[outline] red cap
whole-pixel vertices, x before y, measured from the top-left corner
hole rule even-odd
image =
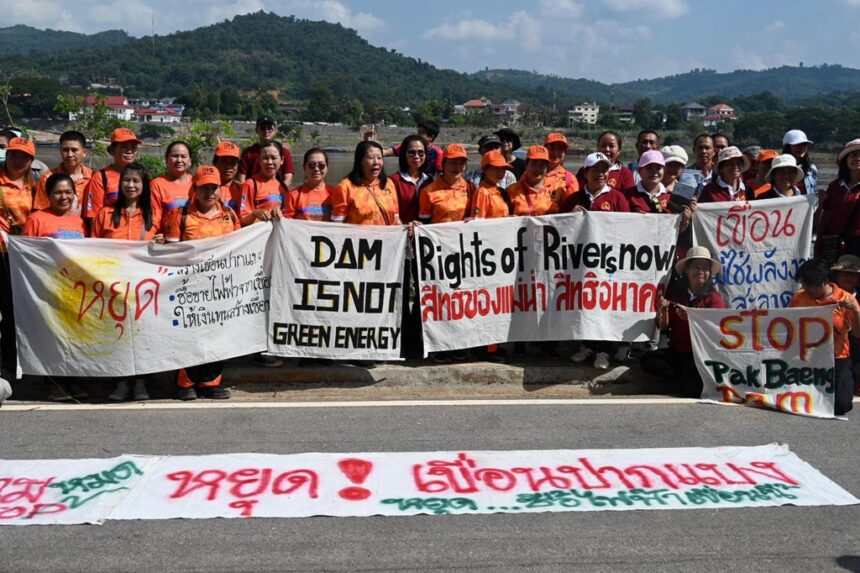
[[[116,143],[134,142],[139,145],[143,142],[138,139],[135,133],[130,129],[121,127],[114,130],[111,136],[111,144]]]

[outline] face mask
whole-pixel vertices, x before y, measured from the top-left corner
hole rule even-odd
[[[4,162],[6,158],[6,149],[4,148],[2,149],[0,149],[0,162]]]

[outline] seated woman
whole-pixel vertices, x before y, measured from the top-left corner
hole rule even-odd
[[[50,176],[44,186],[49,206],[43,210],[30,213],[25,220],[23,232],[23,236],[61,239],[78,239],[86,237],[83,219],[72,211],[76,196],[75,183],[68,174],[58,173]],[[87,399],[87,393],[78,385],[76,377],[47,377],[55,385],[48,396],[48,400],[60,402]]]
[[[640,358],[640,364],[645,372],[677,383],[681,394],[686,397],[700,397],[703,387],[703,383],[694,362],[687,312],[686,308],[725,308],[725,304],[720,294],[715,291],[712,277],[721,270],[721,264],[713,258],[706,247],[696,246],[689,250],[686,257],[675,264],[675,271],[682,278],[674,283],[666,298],[662,298],[658,301],[657,324],[660,329],[669,329],[669,347],[648,352]]]
[[[204,165],[197,168],[194,179],[195,197],[181,209],[175,210],[167,221],[164,231],[166,242],[187,241],[229,234],[242,228],[239,219],[231,208],[223,204],[220,198],[221,177],[217,167]],[[221,386],[224,361],[217,361],[212,363],[195,366],[180,370],[177,382],[179,387],[178,400],[197,400],[199,390],[200,394],[211,399],[230,399],[230,390]]]
[[[829,268],[825,261],[818,259],[810,259],[801,265],[797,273],[797,279],[803,288],[793,296],[790,307],[833,306],[833,336],[835,359],[835,382],[834,395],[836,415],[843,415],[852,409],[854,381],[850,355],[849,334],[856,338],[860,337],[860,307],[854,295],[843,290],[836,284],[829,281]]]

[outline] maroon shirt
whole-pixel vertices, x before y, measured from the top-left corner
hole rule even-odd
[[[238,169],[238,173],[245,176],[249,179],[259,173],[260,167],[260,143],[256,143],[242,151]],[[292,174],[295,172],[293,159],[290,150],[283,146],[283,162],[280,171],[281,175]]]
[[[822,207],[823,212],[829,214],[829,222],[824,233],[832,235],[843,235],[847,237],[854,237],[860,235],[860,227],[857,223],[858,218],[855,209],[860,193],[860,184],[856,184],[850,189],[842,180],[836,179],[828,185]]]
[[[698,198],[698,203],[721,202],[742,201],[746,201],[746,192],[744,187],[740,188],[733,200],[730,190],[719,183],[718,179],[715,178],[712,182],[706,185],[701,192]]]
[[[652,200],[650,194],[640,191],[638,185],[626,189],[624,193],[629,203],[631,212],[648,214],[653,213],[670,213],[668,205],[671,196],[671,192],[663,192],[657,196],[657,205]]]
[[[692,353],[692,347],[689,323],[687,319],[681,317],[676,306],[670,304],[669,311],[669,346],[671,350],[681,353]],[[705,296],[691,299],[688,292],[677,292],[681,289],[675,289],[667,296],[668,300],[683,306],[700,309],[705,308],[727,308],[720,294],[714,290]]]
[[[401,222],[405,224],[418,220],[419,212],[419,193],[421,189],[425,187],[433,181],[431,177],[425,177],[417,183],[403,178],[403,174],[398,172],[388,177],[394,184],[397,194],[399,206],[399,214]]]
[[[627,198],[621,193],[615,189],[609,187],[607,191],[600,192],[589,204],[589,193],[587,188],[583,188],[578,192],[573,194],[570,199],[572,207],[581,206],[590,211],[617,212],[630,212],[630,207]]]

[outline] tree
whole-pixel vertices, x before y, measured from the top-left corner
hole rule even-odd
[[[107,157],[107,146],[103,143],[117,127],[132,127],[131,123],[116,118],[110,117],[104,95],[94,93],[90,95],[95,98],[93,105],[87,105],[85,98],[66,95],[59,95],[53,111],[64,116],[73,116],[72,125],[74,129],[83,133],[92,144],[92,153],[89,157],[90,163],[96,157]]]
[[[653,113],[653,101],[649,98],[639,98],[634,104],[632,115],[633,117],[634,123],[642,129],[648,129],[652,127],[652,123],[654,123]]]
[[[316,121],[330,121],[335,111],[336,101],[334,95],[328,86],[321,84],[315,84],[309,89],[308,94],[307,116],[309,120]]]
[[[781,140],[785,132],[786,118],[780,111],[765,111],[746,114],[735,122],[734,135],[736,142],[747,145],[756,144],[766,147],[781,148]]]
[[[666,119],[665,128],[668,130],[675,130],[683,128],[684,124],[684,119],[680,104],[671,104],[665,107]]]
[[[361,124],[365,114],[363,105],[358,99],[351,97],[341,99],[336,108],[337,116],[338,120],[343,123],[352,126],[357,126]]]

